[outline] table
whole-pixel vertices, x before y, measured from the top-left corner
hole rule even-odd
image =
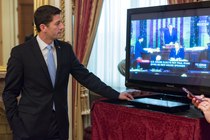
[[[193,107],[188,111],[174,114],[172,114],[149,110],[136,108],[133,106],[122,102],[118,103],[109,102],[109,100],[99,100],[94,102],[92,106],[91,114],[92,132],[92,140],[210,140],[210,124],[208,124],[199,111]]]

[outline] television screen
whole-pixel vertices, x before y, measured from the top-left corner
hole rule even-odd
[[[139,89],[154,90],[158,92],[163,92],[173,94],[177,94],[186,96],[182,90],[182,87],[186,87],[196,94],[201,94],[210,95],[210,2],[206,1],[207,2],[202,2],[183,4],[169,5],[153,7],[130,9],[127,12],[127,28],[126,51],[126,87],[134,87]]]

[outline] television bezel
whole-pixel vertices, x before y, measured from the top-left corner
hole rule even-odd
[[[141,13],[141,14],[145,13],[146,14],[150,13],[163,12],[170,12],[184,10],[207,8],[210,8],[210,1],[203,1],[201,2],[188,3],[182,4],[166,5],[149,7],[128,9],[127,12],[127,23],[126,42],[126,56],[125,85],[128,88],[133,88],[143,90],[168,94],[172,94],[177,95],[186,96],[186,94],[182,89],[183,86],[191,90],[193,93],[198,94],[203,94],[207,96],[210,96],[210,87],[204,86],[187,85],[181,84],[176,84],[156,82],[151,82],[147,81],[130,79],[129,77],[130,73],[130,41],[131,37],[130,33],[131,29],[131,16],[135,14]]]

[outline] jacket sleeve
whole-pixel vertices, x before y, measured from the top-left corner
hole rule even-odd
[[[72,55],[71,56],[72,65],[71,68],[71,73],[74,78],[81,84],[90,90],[94,92],[103,96],[103,97],[112,98],[118,98],[120,93],[104,83],[98,77],[92,73],[88,71],[88,69],[83,66],[76,57],[72,49],[70,50]]]
[[[5,79],[5,85],[2,96],[6,111],[6,115],[10,125],[11,127],[11,121],[13,117],[17,111],[17,107],[18,103],[17,98],[20,94],[22,85],[23,83],[23,67],[21,61],[21,56],[17,47],[16,47],[12,49],[10,58],[9,58],[7,66],[7,71]]]

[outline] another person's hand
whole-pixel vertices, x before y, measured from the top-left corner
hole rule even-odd
[[[198,107],[197,105],[198,109],[200,109],[203,113],[204,115],[206,120],[210,123],[210,98],[204,98],[202,102],[198,103]]]
[[[202,99],[203,101],[205,99],[204,95],[196,96],[194,97],[196,98],[192,98],[188,95],[187,95],[189,99],[192,99],[192,104],[197,107],[198,107],[198,106]]]
[[[118,98],[122,100],[133,100],[134,99],[132,95],[128,92],[124,91],[125,92],[121,92]]]

